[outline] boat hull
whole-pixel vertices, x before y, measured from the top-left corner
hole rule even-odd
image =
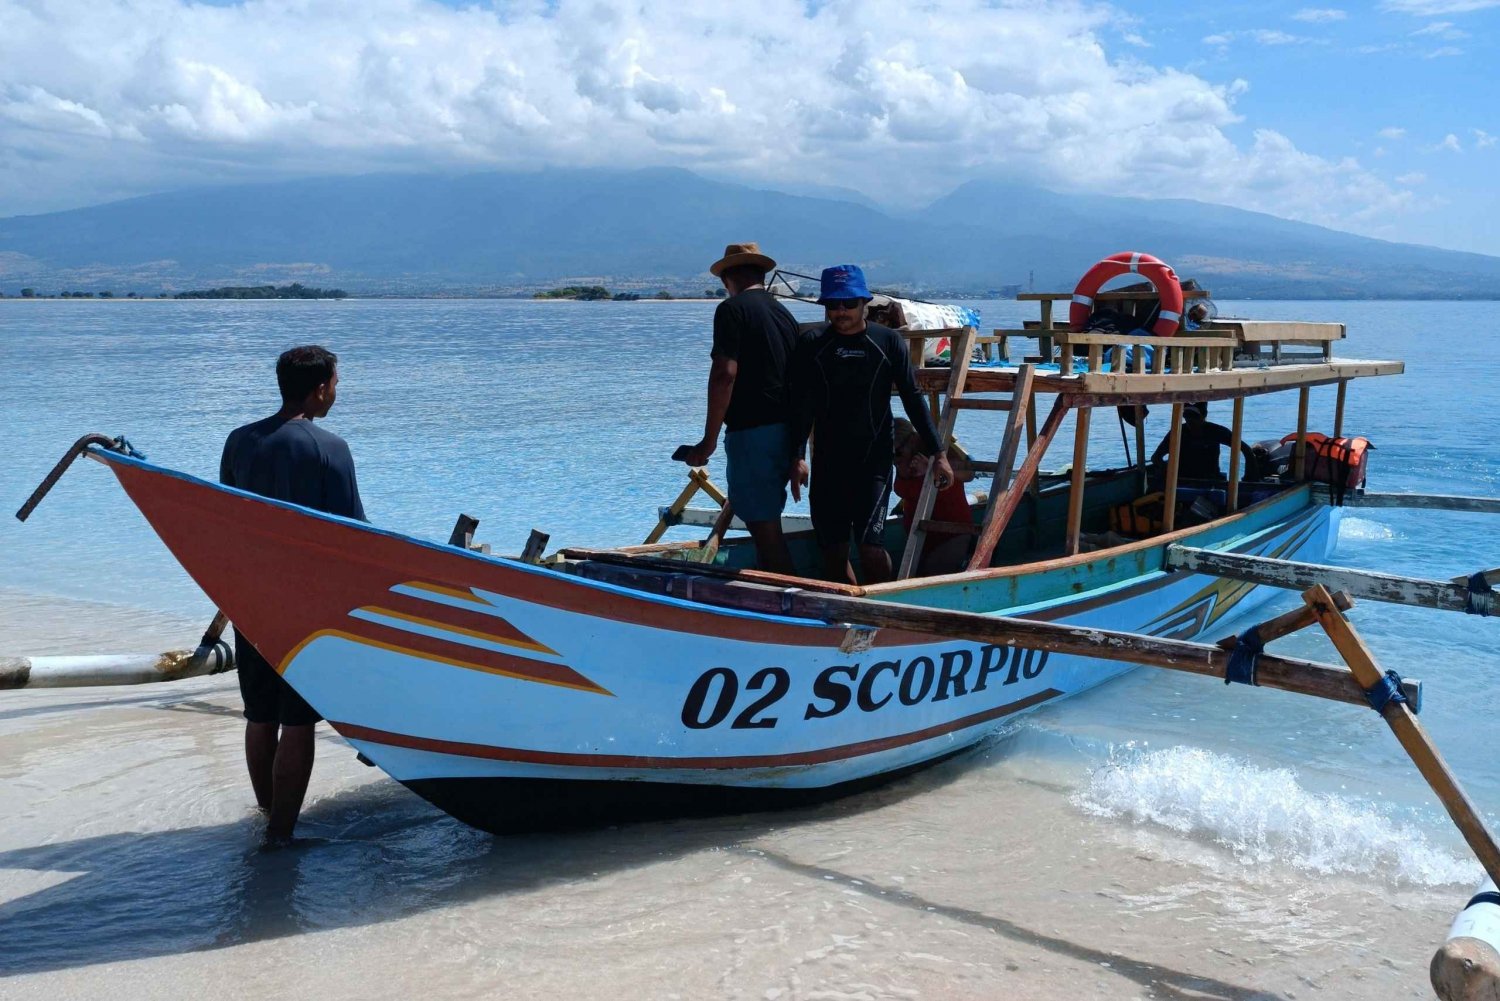
[[[886,630],[870,631],[708,606],[422,541],[236,491],[118,456],[100,454],[181,564],[299,693],[372,762],[431,802],[472,825],[496,832],[797,805],[853,791],[972,746],[1017,715],[1117,677],[1131,665]],[[1160,569],[1159,548],[1145,547],[1133,562],[1106,555],[1045,569],[883,593],[882,597],[1181,638],[1224,632],[1219,623],[1258,604],[1269,592],[1247,584]],[[1300,489],[1209,527],[1192,542],[1290,559],[1321,559],[1332,549],[1338,511],[1313,504]]]

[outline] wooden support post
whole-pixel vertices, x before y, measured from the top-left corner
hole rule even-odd
[[[658,541],[670,525],[671,519],[681,514],[697,491],[702,488],[703,482],[699,479],[700,470],[694,469],[688,472],[688,483],[672,502],[666,510],[660,513],[656,524],[644,540],[642,544],[652,544]],[[449,544],[455,544],[451,538]]]
[[[474,533],[479,523],[478,519],[466,514],[459,514],[447,544],[467,549],[472,547]]]
[[[1172,424],[1169,439],[1169,449],[1163,496],[1163,534],[1171,533],[1175,527],[1176,492],[1179,476],[1183,404],[1173,403],[1171,413]]]
[[[540,560],[551,535],[532,528],[521,555],[521,561],[530,564],[537,564]]]
[[[1489,876],[1500,882],[1500,848],[1408,704],[1391,700],[1383,709],[1382,716],[1436,795]],[[1302,596],[1362,687],[1368,691],[1382,684],[1385,676],[1371,653],[1344,617],[1334,606],[1333,598],[1323,586],[1315,585]]]
[[[1277,639],[1290,635],[1316,623],[1317,619],[1311,608],[1305,605],[1257,624],[1254,628],[1263,646]],[[1354,606],[1353,600],[1342,590],[1331,595],[1336,607],[1341,611],[1347,611]],[[1229,635],[1217,641],[1215,645],[1224,650],[1233,650],[1239,643],[1238,635]]]
[[[1065,550],[1068,555],[1079,553],[1084,495],[1087,471],[1087,452],[1089,428],[1092,408],[1084,407],[1077,411],[1071,480],[1068,507]]]
[[[707,470],[701,468],[691,472],[689,476],[695,476],[698,481],[701,490],[705,493],[717,504],[721,507],[728,502],[727,495],[714,484],[708,477]]]
[[[1164,345],[1157,345],[1153,353],[1152,368],[1153,374],[1161,375],[1165,374],[1170,348]]]
[[[1036,400],[1033,389],[1026,400],[1025,425],[1026,430],[1028,454],[1035,448],[1038,435],[1037,427]],[[1040,486],[1039,481],[1034,475],[1029,482],[1028,489],[1035,503],[1039,503],[1040,495]]]
[[[1087,370],[1092,373],[1102,371],[1103,346],[1099,344],[1089,344],[1088,348],[1087,361]],[[1065,343],[1062,348],[1064,358],[1072,358],[1071,347]],[[1066,375],[1070,373],[1062,372]]]
[[[946,405],[935,419],[939,440],[939,447],[945,449],[954,431],[972,356],[973,338],[977,332],[971,327],[964,327],[950,342],[952,346],[952,363],[950,368]],[[898,579],[904,579],[912,575],[920,562],[925,543],[926,532],[923,526],[931,517],[939,490],[933,480],[933,469],[930,464],[918,497],[905,547],[897,569]]]
[[[1230,463],[1227,493],[1227,508],[1230,513],[1238,511],[1239,491],[1241,472],[1241,448],[1242,440],[1244,397],[1236,397],[1233,402],[1230,453]]]
[[[1059,394],[1015,477],[1001,497],[992,499],[984,528],[968,566],[969,570],[989,568],[995,548],[1019,505],[1022,494],[1035,479],[1037,471],[1049,445],[1059,429],[1069,408],[1068,397],[1064,394]]]
[[[1347,391],[1347,380],[1342,380],[1337,383],[1335,414],[1333,437],[1338,438],[1343,437],[1345,406]]]
[[[1299,482],[1303,479],[1306,467],[1305,448],[1308,425],[1308,414],[1310,394],[1310,388],[1305,386],[1299,390],[1298,419],[1294,452],[1294,479]]]
[[[714,563],[721,544],[733,520],[733,509],[732,504],[726,502],[717,517],[708,537],[701,546],[700,561],[705,564],[710,564]]]

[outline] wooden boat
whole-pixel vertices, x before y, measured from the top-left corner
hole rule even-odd
[[[911,578],[916,553],[930,523],[931,489],[924,490],[912,540],[891,532],[905,579],[863,588],[748,571],[753,552],[739,539],[665,543],[606,551],[566,549],[540,564],[435,543],[259,497],[147,463],[121,449],[91,446],[86,454],[105,464],[187,572],[307,700],[370,761],[440,808],[477,827],[498,832],[637,818],[782,806],[847,792],[970,747],[1019,714],[1100,684],[1130,669],[1130,650],[1109,649],[1117,632],[1181,640],[1224,631],[1226,621],[1260,603],[1267,590],[1251,582],[1168,566],[1169,545],[1283,559],[1321,560],[1334,548],[1341,509],[1319,500],[1309,482],[1244,484],[1233,454],[1222,517],[1180,528],[1168,504],[1160,533],[1087,552],[1088,537],[1105,526],[1109,510],[1143,493],[1144,437],[1136,468],[1086,472],[1089,415],[1095,407],[1170,403],[1176,428],[1184,401],[1233,399],[1236,440],[1245,398],[1275,391],[1300,392],[1299,436],[1307,433],[1309,389],[1337,385],[1339,436],[1345,387],[1354,378],[1400,373],[1402,363],[1335,361],[1329,346],[1344,333],[1336,324],[1227,324],[1158,343],[1152,366],[1125,350],[1142,338],[1078,334],[1052,326],[1051,307],[1062,295],[1040,296],[1041,323],[980,339],[1001,352],[993,367],[971,367],[972,327],[954,331],[953,366],[920,372],[948,431],[961,410],[1008,412],[1005,434],[986,509],[976,513],[976,547],[969,571],[940,577]],[[1086,628],[1097,657],[1014,633],[986,642],[933,635],[934,629],[850,625],[834,615],[809,620],[807,607],[851,599],[917,616],[924,608]],[[1039,465],[1070,410],[1079,414],[1070,476],[1043,484]],[[1036,338],[1038,358],[1015,366],[1005,356],[1009,340]],[[1032,415],[1039,395],[1055,397],[1039,429]],[[814,567],[810,538],[794,536],[794,552]],[[1175,446],[1166,471],[1166,494],[1178,493]],[[1284,348],[1311,342],[1317,355],[1281,358]],[[1018,467],[1022,436],[1032,439]]]

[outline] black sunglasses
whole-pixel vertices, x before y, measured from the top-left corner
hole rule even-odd
[[[825,308],[840,310],[852,310],[864,308],[865,300],[861,298],[855,298],[853,299],[829,299],[822,301]]]

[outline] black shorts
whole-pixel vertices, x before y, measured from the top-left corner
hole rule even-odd
[[[815,538],[821,548],[848,545],[851,535],[859,545],[879,546],[883,544],[883,536],[889,508],[893,469],[888,465],[864,470],[817,467],[813,470],[809,502]]]
[[[315,724],[322,718],[236,629],[235,636],[235,656],[245,719],[252,723],[271,723],[290,726]]]

